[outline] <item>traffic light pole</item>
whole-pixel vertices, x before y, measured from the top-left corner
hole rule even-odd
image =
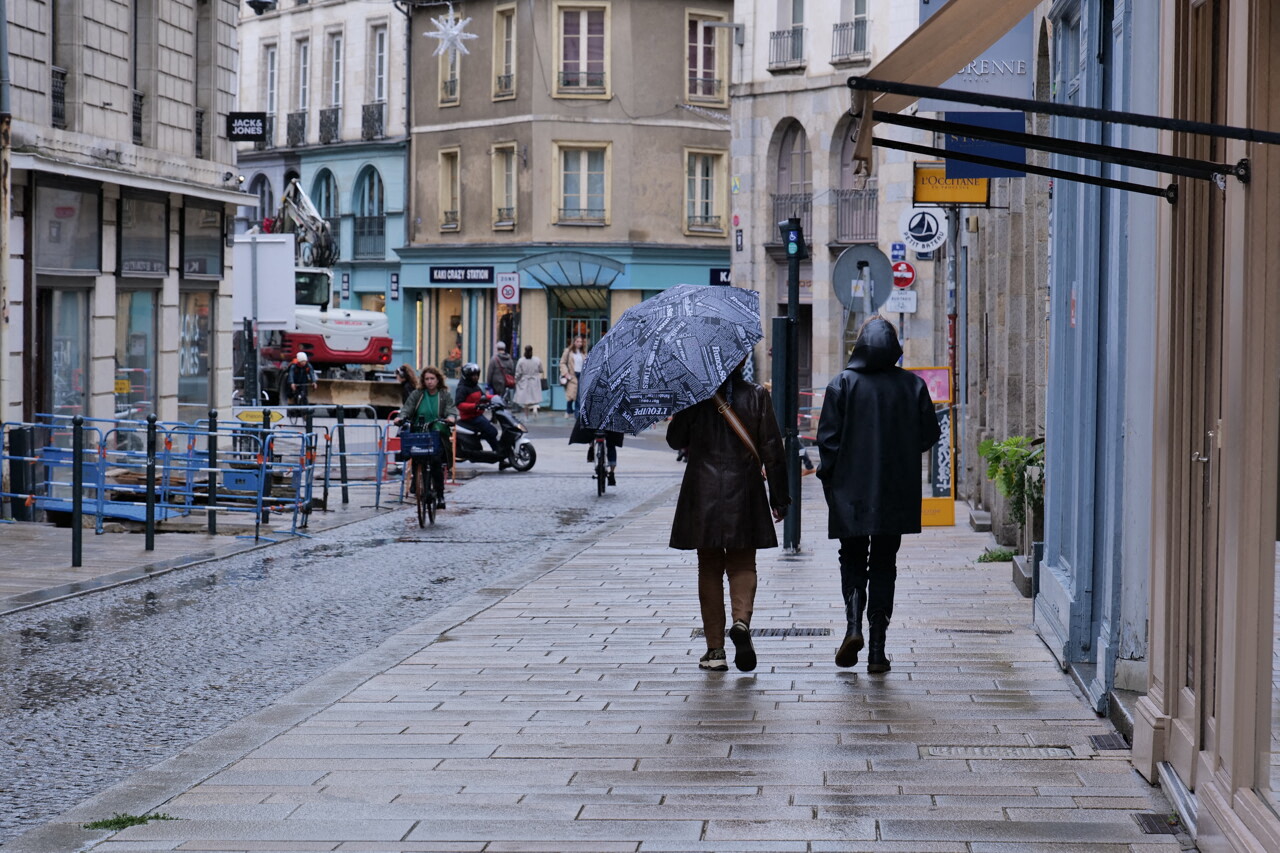
[[[788,273],[787,335],[785,352],[786,370],[784,440],[787,465],[788,490],[792,500],[784,522],[784,548],[792,552],[799,551],[801,532],[801,479],[798,425],[799,399],[799,284],[800,262],[809,256],[804,238],[800,219],[793,217],[779,223],[787,253]]]

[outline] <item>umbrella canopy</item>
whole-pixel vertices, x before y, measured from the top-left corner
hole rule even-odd
[[[578,393],[581,420],[588,427],[634,433],[710,397],[763,337],[759,314],[759,293],[730,286],[695,286],[682,283],[627,310],[612,329],[590,350],[582,373]]]

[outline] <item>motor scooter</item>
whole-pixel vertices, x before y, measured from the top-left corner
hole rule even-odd
[[[492,397],[486,403],[492,416],[492,420],[499,429],[498,452],[494,452],[483,441],[480,434],[459,423],[455,426],[456,440],[456,458],[458,462],[494,463],[506,462],[508,466],[519,472],[529,471],[536,462],[536,451],[524,425],[512,414],[501,397]]]

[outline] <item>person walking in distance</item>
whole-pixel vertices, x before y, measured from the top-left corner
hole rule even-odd
[[[495,346],[495,353],[488,366],[486,377],[487,383],[496,395],[502,398],[509,403],[516,387],[515,366],[515,361],[506,349],[506,344],[499,340]]]
[[[847,623],[846,634],[834,657],[837,667],[853,667],[864,644],[863,615],[865,610],[869,627],[867,672],[882,673],[892,669],[885,650],[887,630],[892,614],[897,570],[896,557],[903,535],[921,532],[921,455],[940,439],[940,429],[927,387],[922,378],[896,365],[903,352],[894,325],[875,314],[862,325],[847,367],[827,386],[816,436],[821,462],[817,475],[822,482],[829,511],[828,538],[840,539],[841,588]]]
[[[560,361],[560,382],[564,389],[566,401],[566,418],[573,418],[577,410],[577,398],[581,374],[587,353],[587,346],[584,338],[580,335],[575,337],[571,343],[563,352]]]
[[[735,666],[742,671],[754,670],[757,660],[749,632],[757,584],[755,550],[778,545],[773,523],[781,519],[791,499],[788,493],[784,449],[768,391],[744,379],[739,364],[712,398],[676,413],[667,430],[667,442],[672,449],[685,451],[687,462],[669,543],[672,548],[697,551],[699,604],[708,652],[698,661],[701,669],[720,671],[728,669],[724,646],[725,629],[724,578],[728,577],[732,619],[729,635],[735,646]]]
[[[535,416],[542,401],[545,384],[544,368],[541,359],[534,355],[532,346],[525,345],[523,357],[517,361],[515,368],[516,385],[515,396],[515,403],[523,408],[525,412]]]

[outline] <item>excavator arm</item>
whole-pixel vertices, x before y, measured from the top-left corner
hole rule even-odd
[[[279,214],[272,230],[278,233],[295,233],[298,265],[304,267],[329,268],[338,260],[338,244],[332,233],[327,220],[321,216],[308,196],[302,189],[299,180],[294,178],[288,184],[282,196]]]

